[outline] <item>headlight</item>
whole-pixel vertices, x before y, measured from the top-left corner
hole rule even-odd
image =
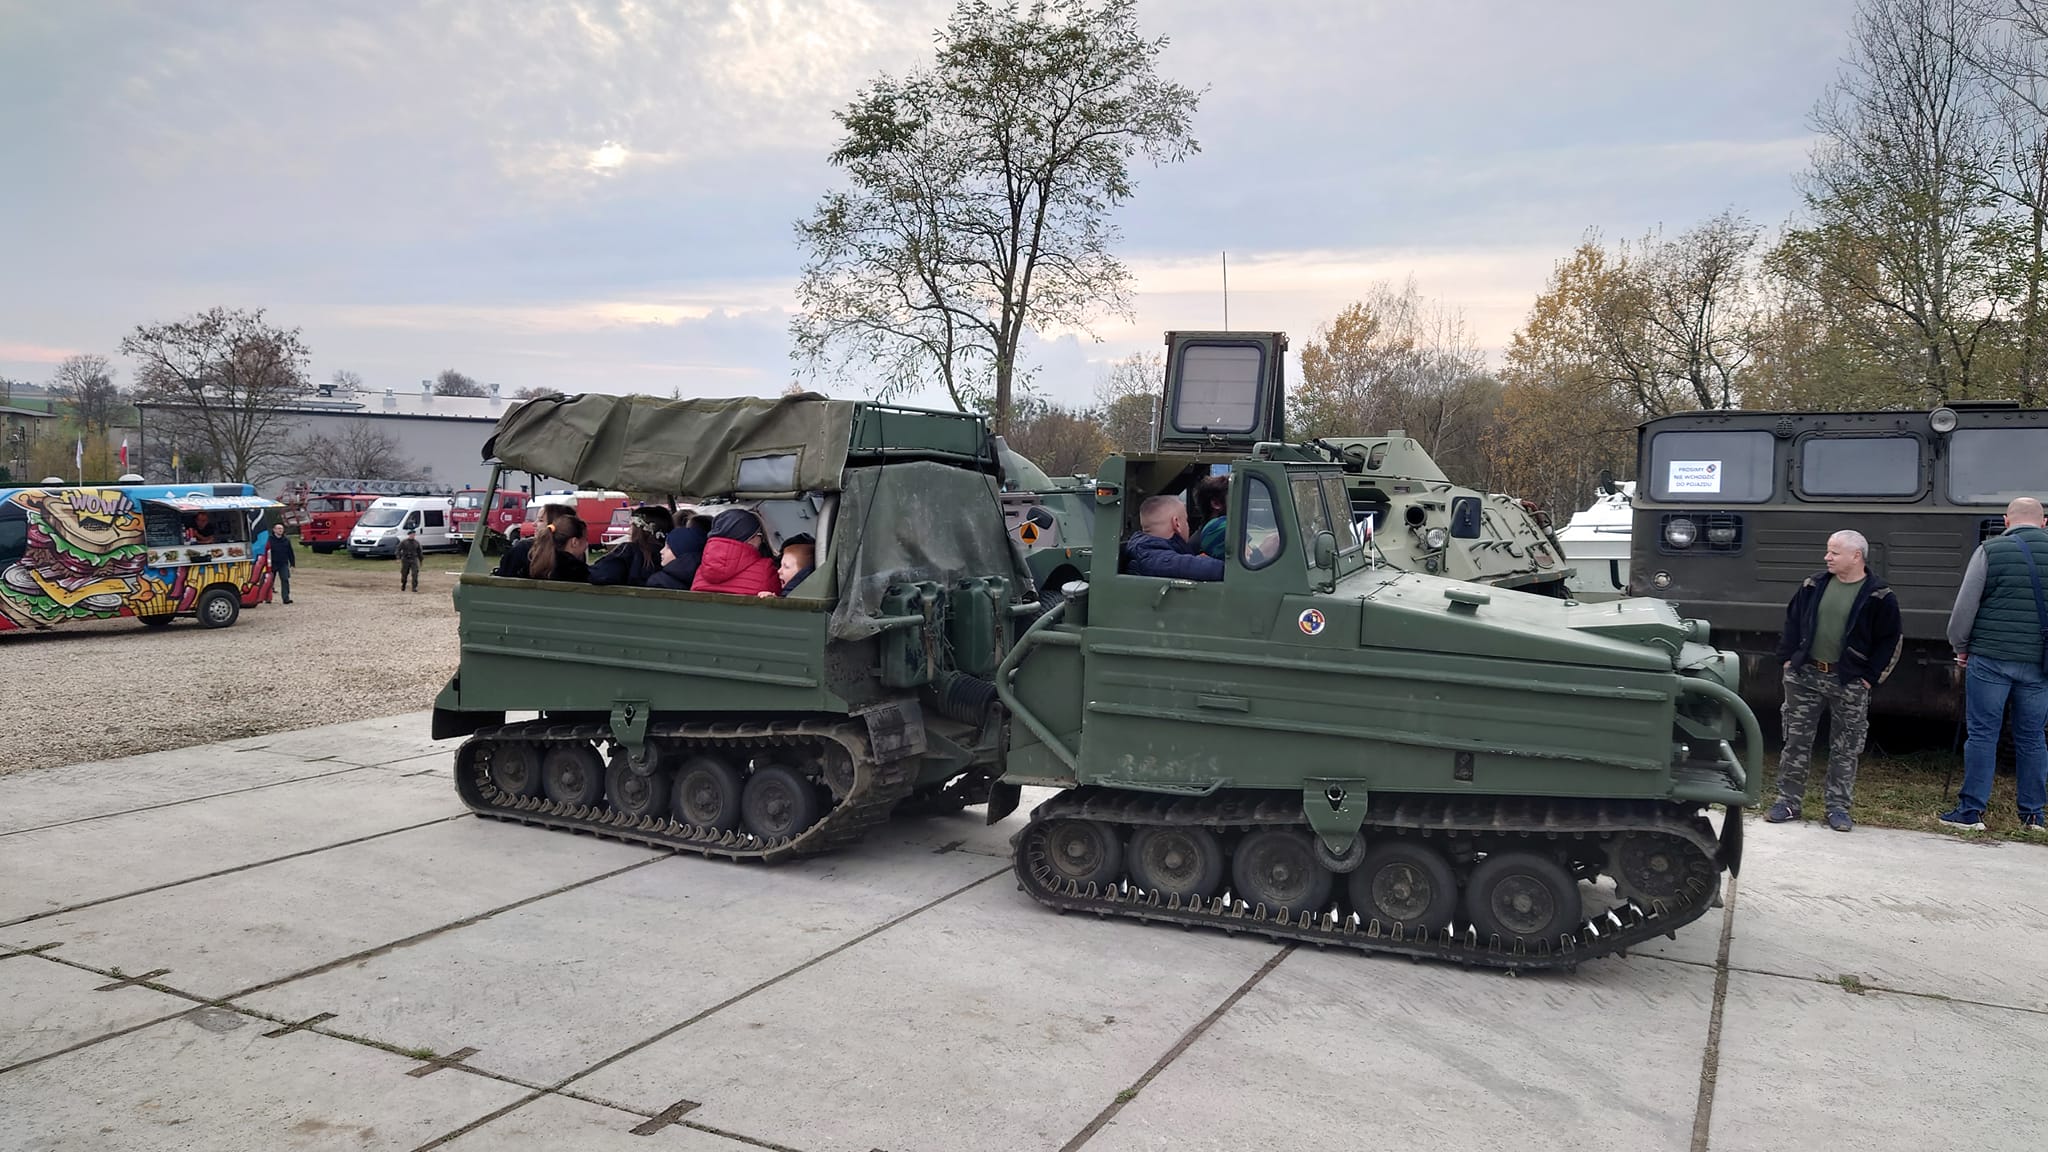
[[[1709,527],[1707,531],[1707,537],[1710,544],[1724,547],[1733,543],[1736,537],[1736,530],[1733,525],[1723,524],[1716,524]]]
[[[1446,546],[1449,537],[1446,529],[1439,527],[1434,527],[1427,530],[1424,536],[1424,541],[1427,548],[1433,551],[1442,549]]]
[[[1658,571],[1652,578],[1652,586],[1660,591],[1668,589],[1673,581],[1668,572]]]
[[[1665,539],[1667,544],[1674,548],[1687,548],[1697,539],[1697,529],[1693,522],[1687,518],[1679,517],[1668,522],[1665,528]]]
[[[1958,417],[1956,412],[1952,409],[1945,406],[1934,409],[1929,416],[1930,427],[1935,433],[1945,435],[1955,430],[1958,424]]]

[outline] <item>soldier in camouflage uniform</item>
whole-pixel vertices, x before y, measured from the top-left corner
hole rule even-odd
[[[1807,578],[1792,598],[1778,652],[1784,668],[1782,720],[1783,738],[1777,800],[1765,818],[1775,824],[1797,819],[1822,710],[1831,716],[1830,753],[1824,788],[1827,826],[1848,833],[1856,767],[1866,737],[1871,693],[1895,668],[1902,646],[1901,617],[1895,597],[1882,578],[1866,569],[1867,543],[1859,533],[1844,530],[1830,537],[1825,555],[1826,571]]]
[[[401,575],[401,590],[405,589],[409,582],[412,591],[417,592],[423,551],[414,531],[408,530],[403,540],[399,542],[396,549]]]

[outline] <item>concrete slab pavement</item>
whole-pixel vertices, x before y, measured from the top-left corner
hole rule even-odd
[[[171,1015],[193,1007],[192,1001],[133,984],[119,986],[122,981],[31,955],[0,956],[0,1068],[6,1068],[63,1050],[81,1042]]]
[[[574,1099],[550,1094],[441,1146],[455,1152],[761,1152],[762,1145],[716,1135],[688,1126],[688,1112],[671,1123],[652,1125],[642,1117]]]
[[[330,760],[318,760],[261,749],[241,751],[202,747],[10,774],[0,792],[0,837],[26,830],[170,804],[350,770],[359,766]]]

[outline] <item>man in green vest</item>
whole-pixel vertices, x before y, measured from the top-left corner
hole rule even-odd
[[[1854,778],[1867,731],[1870,695],[1895,667],[1902,648],[1901,616],[1895,597],[1882,578],[1867,570],[1868,545],[1861,533],[1845,530],[1831,535],[1825,553],[1825,571],[1806,578],[1792,597],[1777,654],[1784,667],[1782,719],[1783,738],[1777,800],[1765,818],[1775,824],[1798,818],[1812,752],[1822,711],[1831,717],[1829,762],[1824,787],[1827,826],[1838,832],[1850,832]]]
[[[1982,831],[1995,769],[1996,751],[2007,703],[2011,702],[2017,777],[2017,805],[2022,826],[2035,834],[2044,831],[2044,803],[2048,803],[2048,679],[2043,670],[2043,635],[2048,629],[2039,601],[2035,570],[2048,569],[2048,530],[2044,530],[2044,510],[2041,501],[2024,496],[2009,503],[2003,533],[1982,543],[1968,564],[1946,631],[1965,675],[1967,737],[1964,780],[1955,807],[1938,817],[1945,826]]]

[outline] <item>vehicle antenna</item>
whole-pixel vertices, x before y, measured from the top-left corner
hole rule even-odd
[[[1222,256],[1223,311],[1223,330],[1228,331],[1230,327],[1228,316],[1228,282],[1227,251],[1223,251]]]

